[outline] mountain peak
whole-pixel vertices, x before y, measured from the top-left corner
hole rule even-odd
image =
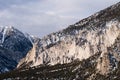
[[[11,30],[11,31],[15,28],[12,26],[2,26],[0,28],[0,32],[2,32],[2,30],[5,30],[3,29],[7,30]]]
[[[7,26],[3,27],[4,26],[0,27],[0,31],[1,39],[1,44],[3,44],[5,40],[6,37],[12,35],[18,35],[16,34],[20,35],[23,35],[23,33],[22,33],[18,30],[12,26]]]
[[[24,33],[23,33],[17,29],[11,26],[7,26],[3,27],[0,27],[0,61],[1,59],[0,65],[1,69],[0,67],[0,73],[3,72],[14,69],[21,58],[22,58],[26,55],[29,50],[30,48],[31,50],[32,45],[30,41],[27,37],[25,37]]]

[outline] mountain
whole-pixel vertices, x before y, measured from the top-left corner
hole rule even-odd
[[[32,48],[32,44],[29,39],[24,35],[26,34],[24,34],[18,30],[13,27],[9,26],[11,27],[0,27],[0,73],[3,72],[11,70],[16,68],[17,65],[20,60],[21,59],[26,56],[27,52]]]
[[[91,16],[80,21],[72,25],[65,29],[48,35],[40,39],[36,37],[32,37],[28,35],[25,38],[32,44],[30,44],[32,48],[29,48],[28,52],[25,57],[21,59],[18,63],[17,68],[12,71],[6,73],[0,74],[0,79],[6,79],[35,80],[119,80],[120,78],[120,47],[120,2],[118,3],[113,5],[101,11],[96,13]],[[5,48],[7,47],[3,47],[3,42],[6,40],[2,39],[1,43],[2,43],[1,47]],[[8,58],[2,57],[2,58],[7,60]],[[4,49],[0,50],[4,53]],[[10,54],[14,54],[14,49],[13,51],[12,49],[13,53]],[[24,49],[25,49],[29,47],[25,47]],[[13,60],[15,59],[11,59],[11,61]],[[19,38],[22,39],[24,38]],[[10,41],[12,40],[7,40]],[[6,62],[8,61],[3,61]]]
[[[21,60],[18,65],[17,68],[26,67],[32,67],[37,66],[42,64],[47,65],[51,65],[68,63],[72,62],[74,60],[78,59],[80,60],[89,58],[89,57],[94,55],[97,53],[101,52],[101,55],[100,59],[103,59],[101,60],[106,61],[106,65],[103,61],[103,63],[98,63],[101,64],[96,67],[104,74],[110,71],[106,70],[101,71],[101,67],[108,66],[111,62],[114,56],[116,61],[113,60],[113,63],[117,61],[118,61],[114,55],[112,55],[116,53],[110,53],[111,57],[110,59],[108,58],[109,54],[107,49],[112,46],[115,42],[115,40],[119,37],[120,31],[120,3],[118,3],[116,4],[111,6],[94,14],[93,15],[78,22],[72,25],[65,29],[48,35],[41,39],[37,39],[33,45],[33,48],[27,53],[26,57]],[[116,49],[119,49],[119,47],[116,47]],[[118,53],[117,51],[114,52]]]

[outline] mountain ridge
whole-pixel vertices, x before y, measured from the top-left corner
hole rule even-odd
[[[105,9],[98,12],[93,15],[78,22],[72,25],[65,29],[49,35],[41,39],[38,39],[36,43],[35,42],[36,52],[32,52],[33,49],[28,53],[26,57],[22,59],[18,65],[18,67],[20,66],[30,64],[28,65],[32,67],[35,66],[42,64],[51,64],[53,65],[59,63],[68,63],[76,59],[80,59],[80,60],[88,58],[98,52],[101,52],[102,50],[102,53],[106,52],[107,48],[108,47],[109,47],[113,44],[114,44],[115,39],[117,38],[120,32],[119,26],[120,18],[120,3],[115,4]],[[32,56],[30,55],[34,55],[35,56],[31,58],[33,59],[30,59],[26,58]]]

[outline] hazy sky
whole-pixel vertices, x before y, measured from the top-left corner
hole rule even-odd
[[[120,1],[118,0],[0,0],[0,26],[13,26],[18,29],[24,31],[22,32],[28,33],[32,35],[36,35],[37,36],[42,37],[47,34],[60,30],[67,27],[67,26],[76,22],[86,17],[87,17],[96,12]]]

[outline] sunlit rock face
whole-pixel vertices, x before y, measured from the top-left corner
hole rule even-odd
[[[99,52],[105,53],[106,51],[107,53],[107,48],[114,44],[115,40],[118,36],[120,32],[120,29],[119,22],[114,20],[114,21],[107,22],[106,25],[103,26],[102,29],[98,29],[94,30],[83,29],[75,31],[74,31],[75,33],[69,35],[65,35],[60,37],[55,34],[51,34],[50,36],[50,40],[48,36],[46,37],[44,38],[45,40],[40,40],[34,44],[33,49],[30,50],[26,57],[22,61],[27,63],[31,62],[30,66],[34,66],[42,64],[50,64],[55,65],[53,64],[62,63],[60,64],[71,62],[71,61],[77,59],[81,59],[79,60],[85,59]],[[40,43],[43,46],[39,46]],[[55,39],[56,41],[56,42],[54,41]],[[20,65],[22,64],[21,62]]]
[[[50,64],[52,65],[60,63],[62,64],[71,62],[76,59],[83,60],[81,59],[86,59],[93,55],[97,53],[100,53],[103,61],[102,61],[100,66],[99,63],[97,67],[98,71],[101,71],[101,68],[104,66],[108,66],[110,62],[110,58],[108,52],[109,51],[108,48],[114,45],[116,40],[119,36],[120,32],[120,3],[118,3],[114,5],[98,12],[95,14],[76,23],[63,30],[59,31],[55,33],[50,34],[41,39],[36,39],[34,42],[33,47],[28,53],[26,57],[22,59],[18,65],[18,67],[27,66],[31,67],[36,66],[42,64]],[[105,65],[103,62],[105,61],[108,63]],[[104,70],[107,72],[107,69]],[[99,58],[98,61],[99,62],[100,62]],[[105,73],[103,72],[102,72],[103,74]],[[101,66],[102,64],[103,66]]]
[[[118,64],[120,61],[120,33],[116,39],[115,38],[114,44],[112,44],[109,48],[108,46],[105,52],[102,52],[97,61],[98,63],[97,62],[97,67],[96,67],[98,70],[98,72],[104,75],[105,75],[111,72],[111,73],[117,69],[119,69],[119,65]]]

